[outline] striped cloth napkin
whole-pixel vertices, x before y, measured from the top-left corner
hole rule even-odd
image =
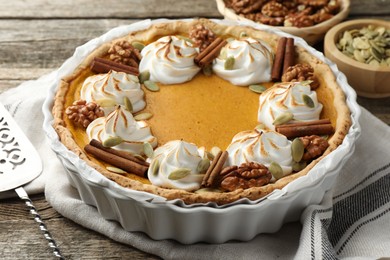
[[[165,259],[310,259],[374,259],[390,256],[390,128],[363,108],[360,120],[362,131],[353,155],[343,168],[333,189],[326,194],[321,204],[307,207],[304,211],[299,222],[285,224],[276,234],[261,234],[248,242],[233,241],[222,244],[213,244],[199,243],[191,245],[183,245],[171,240],[156,241],[141,232],[125,232],[118,223],[102,219],[94,207],[88,206],[81,201],[77,191],[70,186],[61,164],[49,147],[42,129],[43,116],[41,112],[41,107],[54,73],[36,80],[27,82],[18,87],[0,95],[0,100],[8,109],[33,143],[44,160],[44,170],[41,176],[25,187],[30,194],[45,191],[46,200],[62,215],[83,226],[101,233],[112,239],[135,247],[143,251],[160,256]],[[14,196],[10,194],[0,194],[0,197]]]

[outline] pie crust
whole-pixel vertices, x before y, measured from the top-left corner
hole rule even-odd
[[[196,193],[183,190],[158,187],[151,184],[147,180],[132,174],[125,176],[108,171],[103,163],[97,160],[85,152],[83,148],[90,141],[80,133],[84,130],[72,124],[67,118],[64,111],[77,97],[77,90],[85,78],[93,74],[90,69],[90,65],[94,57],[105,57],[112,42],[108,42],[98,47],[76,68],[72,74],[62,79],[57,91],[52,112],[54,119],[53,125],[59,136],[61,142],[89,165],[109,179],[114,181],[124,187],[138,191],[142,191],[161,196],[169,200],[178,199],[182,200],[187,204],[215,202],[219,205],[227,204],[243,198],[254,200],[264,197],[276,189],[280,189],[296,179],[309,173],[318,161],[322,159],[335,149],[341,144],[351,125],[351,118],[349,109],[346,103],[344,93],[337,83],[334,75],[329,66],[312,55],[307,50],[300,46],[296,46],[296,63],[307,63],[312,66],[321,86],[316,90],[319,101],[324,107],[321,118],[329,118],[335,130],[334,134],[328,138],[329,146],[322,156],[314,160],[304,170],[284,177],[273,183],[260,187],[249,188],[244,190],[240,189],[230,192],[206,192]],[[200,19],[191,21],[178,21],[155,24],[146,30],[134,32],[113,41],[119,41],[123,40],[150,43],[165,35],[180,35],[187,36],[189,31],[195,24],[202,23],[219,37],[228,38],[239,38],[242,33],[246,33],[249,37],[260,39],[268,43],[275,52],[279,36],[249,27],[237,26],[229,26],[218,24],[206,19]],[[241,112],[237,111],[239,117]],[[144,95],[148,95],[147,90]]]

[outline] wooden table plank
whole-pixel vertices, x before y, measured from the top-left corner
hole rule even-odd
[[[131,1],[125,0],[108,1],[102,0],[97,0],[93,1],[87,0],[50,0],[52,1],[40,0],[29,1],[21,0],[14,0],[12,1],[2,1],[2,8],[0,8],[0,17],[8,19],[21,18],[77,18],[132,18],[130,19],[139,18],[174,17],[178,18],[199,16],[206,17],[222,17],[216,7],[216,2],[212,0],[183,1],[169,0],[152,0],[135,0]],[[351,0],[351,16],[379,16],[383,15],[388,17],[390,14],[389,5],[390,7],[390,0]]]
[[[63,254],[68,259],[153,259],[159,259],[158,257],[148,254],[130,246],[113,241],[98,233],[82,227],[70,220],[63,217],[54,210],[46,201],[43,194],[30,196],[44,221]],[[0,214],[0,259],[52,259],[52,253],[37,224],[32,218],[24,204],[20,199],[10,199],[1,201]]]
[[[200,15],[203,17],[216,17],[221,16],[216,7],[216,2],[211,0],[184,1],[168,0],[163,1],[159,0],[135,0],[131,1],[125,0],[108,1],[104,0],[69,0],[65,1],[61,0],[50,0],[52,1],[40,0],[29,1],[21,0],[14,0],[12,1],[3,1],[0,11],[0,17],[11,18],[81,18],[133,18],[176,17],[191,17]]]

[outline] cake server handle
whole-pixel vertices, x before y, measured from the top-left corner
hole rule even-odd
[[[33,215],[34,219],[39,225],[40,230],[43,232],[45,238],[48,242],[49,247],[53,250],[53,255],[59,259],[65,259],[62,255],[59,248],[51,235],[42,219],[37,210],[33,204],[27,193],[22,186],[15,189],[15,190],[18,195],[25,203],[31,214]]]

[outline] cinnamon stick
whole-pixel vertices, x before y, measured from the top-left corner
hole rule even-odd
[[[84,150],[88,153],[101,160],[114,166],[124,170],[130,173],[133,173],[137,175],[142,177],[146,177],[147,173],[148,167],[145,166],[134,162],[119,156],[95,147],[89,144],[87,144],[84,148]]]
[[[97,140],[96,139],[92,139],[89,144],[97,148],[113,154],[129,160],[142,165],[149,167],[149,163],[138,158],[134,156],[127,152],[118,150],[111,148],[103,146],[103,144]]]
[[[280,125],[275,128],[276,132],[277,132],[284,135],[288,138],[292,138],[305,136],[316,135],[327,135],[335,133],[333,127],[328,119],[324,119],[322,120],[317,120],[310,122],[303,122],[291,124]]]
[[[96,73],[106,73],[112,70],[119,72],[123,72],[137,76],[139,75],[139,71],[138,68],[129,66],[106,59],[95,57],[91,63],[91,70]]]
[[[284,58],[287,40],[287,38],[285,37],[283,37],[279,39],[277,47],[273,65],[271,73],[271,80],[275,82],[280,81],[282,72]]]
[[[290,127],[301,126],[317,125],[326,124],[331,124],[330,119],[325,118],[327,119],[323,119],[308,121],[304,121],[300,122],[292,123],[277,125],[276,128]]]
[[[295,52],[294,39],[292,38],[287,38],[286,46],[285,51],[283,65],[283,74],[286,72],[289,67],[294,65],[295,56]]]
[[[200,53],[194,58],[194,62],[200,67],[202,68],[206,66],[212,62],[219,54],[221,50],[227,43],[227,41],[221,38],[216,38],[213,42]]]
[[[207,187],[213,187],[218,180],[218,177],[228,157],[228,152],[226,151],[220,151],[215,157],[212,162],[205,175],[202,181],[202,186]]]

